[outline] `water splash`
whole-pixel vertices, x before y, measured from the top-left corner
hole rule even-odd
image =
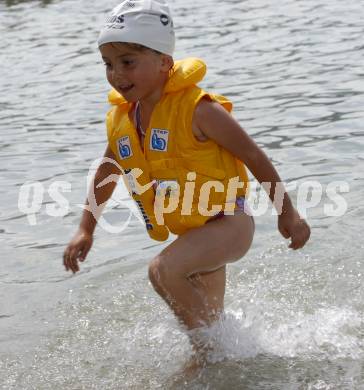
[[[360,335],[363,328],[363,317],[357,312],[348,308],[327,308],[319,309],[313,313],[298,312],[290,319],[283,323],[275,324],[271,322],[254,307],[243,311],[227,311],[224,319],[215,323],[209,328],[202,328],[191,333],[200,339],[202,343],[212,348],[209,357],[209,361],[214,362],[221,361],[225,359],[242,360],[255,357],[260,354],[271,355],[287,358],[302,358],[323,360],[328,359],[361,359],[364,355],[364,344]]]

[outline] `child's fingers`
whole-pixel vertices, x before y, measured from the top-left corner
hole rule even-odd
[[[289,246],[290,248],[295,250],[301,248],[303,245],[302,239],[300,238],[295,237],[291,239],[291,242]]]
[[[306,224],[300,231],[293,233],[292,235],[291,242],[292,243],[288,246],[293,249],[298,249],[303,247],[308,240],[310,236],[310,230]]]
[[[303,246],[302,242],[296,239],[295,240],[291,240],[291,242],[289,246],[289,248],[296,250],[297,249],[301,248]]]
[[[64,253],[63,258],[63,262],[67,272],[69,270],[71,269],[72,271],[70,261],[70,250],[71,249],[67,248]]]
[[[88,253],[91,247],[90,245],[85,245],[80,252],[79,259],[82,263],[85,260]]]
[[[69,253],[68,248],[64,251],[63,258],[63,263],[66,270],[67,271],[69,270],[68,261]]]
[[[78,265],[77,258],[79,254],[79,250],[80,251],[78,247],[75,247],[70,250],[68,258],[68,264],[72,271],[74,273],[80,270]]]
[[[279,230],[283,237],[287,239],[290,237],[290,234],[288,230],[283,227],[279,227]]]

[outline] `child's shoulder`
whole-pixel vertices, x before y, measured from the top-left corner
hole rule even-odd
[[[230,113],[233,107],[232,103],[226,98],[224,96],[202,91],[201,96],[199,100],[196,105],[194,115],[194,119],[200,122],[204,122],[206,123],[211,121],[211,119],[221,115],[225,116],[227,112]]]

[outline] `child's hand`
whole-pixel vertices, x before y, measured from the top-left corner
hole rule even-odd
[[[292,211],[279,215],[278,220],[278,228],[280,232],[284,238],[291,238],[291,242],[289,247],[296,250],[303,247],[308,240],[310,236],[310,228],[304,219],[301,218],[297,211],[294,208]]]
[[[68,245],[64,252],[63,259],[63,263],[67,272],[70,268],[73,273],[79,271],[78,261],[84,261],[92,245],[93,241],[92,233],[90,234],[81,229],[79,229],[73,238]]]

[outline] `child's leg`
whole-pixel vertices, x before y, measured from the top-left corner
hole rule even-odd
[[[149,273],[150,279],[155,289],[169,305],[179,319],[189,329],[194,329],[206,325],[210,325],[218,316],[223,309],[223,299],[225,287],[225,264],[240,259],[248,250],[252,241],[254,230],[254,223],[251,217],[243,213],[239,212],[232,216],[227,216],[191,230],[179,237],[150,262]]]
[[[205,304],[208,316],[207,323],[208,325],[218,319],[223,312],[224,308],[224,300],[226,280],[226,266],[224,265],[216,270],[208,272],[198,273],[191,275],[188,279],[196,289],[201,291],[201,292],[205,297]]]

